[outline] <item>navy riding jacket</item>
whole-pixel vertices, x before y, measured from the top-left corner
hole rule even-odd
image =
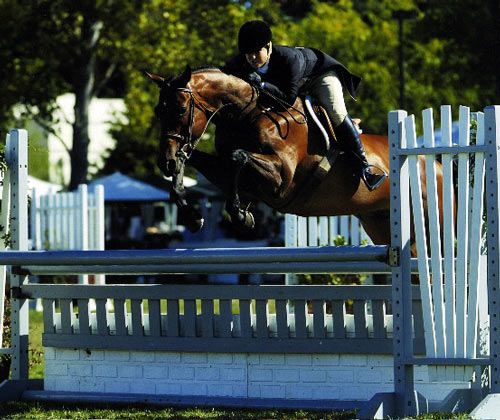
[[[273,44],[272,51],[268,64],[268,71],[264,74],[260,75],[261,79],[265,83],[264,88],[272,94],[290,104],[294,103],[299,93],[300,88],[311,79],[332,70],[336,73],[344,87],[354,99],[361,78],[353,74],[340,62],[320,50],[312,48],[282,46]],[[244,55],[239,54],[228,61],[221,69],[226,73],[234,75],[248,81],[256,72],[248,63]]]

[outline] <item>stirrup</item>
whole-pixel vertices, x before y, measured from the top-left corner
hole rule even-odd
[[[372,191],[378,188],[384,181],[387,176],[387,175],[384,171],[383,174],[375,174],[370,171],[371,165],[366,167],[362,169],[361,177],[362,179],[369,191]]]

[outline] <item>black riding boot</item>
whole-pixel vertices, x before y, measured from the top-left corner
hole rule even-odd
[[[375,174],[371,172],[371,166],[367,160],[363,145],[359,136],[359,133],[349,116],[347,116],[339,126],[335,127],[335,131],[342,145],[348,150],[353,152],[360,161],[359,175],[364,182],[367,188],[372,191],[379,187],[386,178],[387,174]]]

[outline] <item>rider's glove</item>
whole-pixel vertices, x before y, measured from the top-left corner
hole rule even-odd
[[[262,87],[261,86],[262,80],[261,82],[261,77],[258,73],[254,72],[251,73],[247,75],[247,82],[254,86],[258,88]]]

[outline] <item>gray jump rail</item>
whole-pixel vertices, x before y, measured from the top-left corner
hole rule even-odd
[[[333,272],[340,273],[365,272],[390,273],[389,256],[389,246],[375,246],[355,247],[351,246],[335,247],[330,246],[289,248],[283,247],[270,248],[260,247],[237,249],[233,248],[205,249],[126,250],[88,251],[83,252],[79,251],[8,251],[0,252],[0,265],[12,266],[15,273],[35,275],[48,274],[68,274],[95,273],[138,274],[181,273],[185,274],[208,273],[322,273]]]

